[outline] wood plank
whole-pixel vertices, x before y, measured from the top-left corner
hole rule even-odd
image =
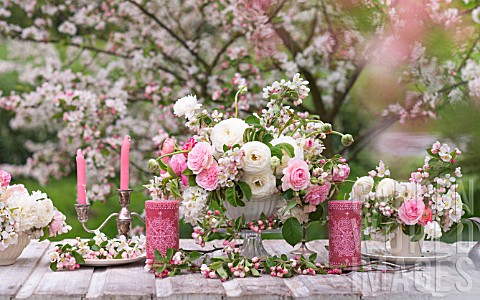
[[[50,243],[47,241],[39,242],[36,240],[32,240],[14,264],[9,266],[0,266],[0,299],[9,299],[15,296],[24,285],[45,253]]]
[[[140,262],[122,266],[108,267],[105,273],[105,282],[103,288],[103,292],[99,292],[102,299],[151,299],[156,296],[155,287],[155,278],[153,273],[144,270],[144,262]]]
[[[101,298],[103,295],[105,283],[106,282],[107,268],[105,267],[96,267],[92,276],[86,298],[89,299]]]
[[[223,283],[228,298],[255,299],[264,299],[268,300],[273,299],[291,299],[293,295],[289,288],[287,286],[282,278],[267,276],[263,276],[260,278],[244,278],[231,280]]]
[[[200,300],[219,299],[223,299],[227,296],[221,281],[217,279],[208,279],[199,274],[187,274],[185,275],[162,279],[158,278],[156,279],[157,295],[157,299],[161,298],[178,299],[196,299]]]

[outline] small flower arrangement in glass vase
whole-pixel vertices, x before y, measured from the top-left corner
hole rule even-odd
[[[10,185],[11,178],[10,174],[3,170],[0,170],[0,265],[4,265],[13,264],[23,250],[28,245],[30,238],[39,239],[44,239],[68,232],[72,228],[66,222],[66,217],[54,207],[52,202],[45,193],[37,191],[30,194],[26,188],[20,184]]]
[[[302,240],[302,225],[321,218],[323,210],[320,205],[336,191],[335,186],[347,178],[350,170],[345,160],[338,155],[328,158],[323,155],[325,148],[323,141],[330,135],[339,136],[343,145],[348,146],[353,142],[352,136],[332,130],[332,126],[321,121],[319,117],[300,112],[292,107],[299,106],[308,95],[308,83],[297,74],[291,80],[276,82],[263,89],[263,97],[268,102],[262,111],[241,119],[238,112],[238,97],[248,91],[245,85],[240,85],[234,101],[235,113],[222,113],[216,110],[210,112],[204,109],[195,96],[187,96],[180,99],[173,105],[174,114],[178,117],[184,117],[186,126],[194,133],[181,148],[168,137],[164,142],[160,157],[149,161],[149,169],[158,173],[146,187],[153,199],[181,199],[181,208],[185,221],[195,226],[193,237],[202,246],[219,228],[225,228],[227,235],[225,244],[230,249],[233,241],[243,229],[257,233],[283,225],[283,238],[293,246]]]
[[[408,182],[398,182],[390,177],[390,171],[381,160],[376,169],[369,172],[369,176],[360,177],[354,184],[350,195],[352,199],[364,201],[363,209],[364,221],[364,234],[374,240],[390,240],[392,254],[399,256],[420,256],[424,236],[428,239],[438,239],[445,233],[453,234],[457,233],[463,229],[462,217],[469,208],[463,203],[458,190],[457,178],[462,177],[461,168],[455,166],[457,156],[461,154],[459,148],[452,149],[446,144],[435,142],[432,147],[426,150],[428,154],[425,158],[424,165],[412,173]]]

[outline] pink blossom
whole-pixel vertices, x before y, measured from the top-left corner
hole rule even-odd
[[[422,215],[420,220],[417,222],[421,225],[424,226],[428,223],[432,221],[433,217],[432,209],[431,209],[427,207],[424,211]]]
[[[7,172],[3,170],[0,170],[0,187],[6,187],[10,184],[11,180],[11,175]]]
[[[285,191],[289,189],[296,191],[302,190],[307,188],[310,181],[310,175],[307,163],[303,160],[298,158],[294,158],[289,160],[288,165],[283,171],[282,184],[282,189]]]
[[[177,154],[171,157],[170,166],[177,176],[181,176],[182,171],[184,170],[186,165],[186,161],[187,161],[184,155],[181,154]]]
[[[406,225],[413,225],[417,224],[420,219],[421,219],[425,209],[425,205],[422,199],[412,199],[410,200],[405,200],[400,207],[398,211],[399,219]]]
[[[175,151],[175,144],[173,140],[170,138],[166,138],[163,144],[161,152],[161,156],[169,154]],[[170,157],[164,157],[162,160],[167,164],[170,159]]]
[[[350,173],[350,168],[348,164],[339,164],[338,166],[333,169],[333,173],[332,180],[335,182],[342,182],[346,179],[347,179]]]
[[[182,149],[184,151],[188,151],[194,148],[194,147],[197,143],[193,137],[190,137],[185,144]],[[184,156],[187,157],[188,153],[184,153]]]
[[[210,167],[214,160],[213,156],[214,148],[213,146],[206,142],[198,142],[188,154],[188,158],[187,163],[188,167],[194,174],[198,174],[204,170]]]
[[[58,211],[54,211],[52,222],[50,223],[49,228],[50,236],[52,237],[58,235],[56,234],[60,234],[68,232],[70,228],[69,227],[65,222],[65,217],[62,213]]]
[[[211,191],[216,189],[217,188],[219,177],[218,179],[219,169],[218,163],[214,160],[213,161],[209,168],[205,169],[196,176],[196,181],[198,185],[208,191]]]
[[[313,185],[309,186],[306,192],[305,198],[305,202],[315,206],[322,202],[324,202],[327,198],[331,187],[331,183],[327,181],[322,185],[321,186],[315,185]]]

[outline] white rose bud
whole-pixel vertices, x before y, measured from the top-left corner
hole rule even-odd
[[[400,186],[398,182],[390,178],[383,178],[379,183],[376,190],[376,196],[379,198],[386,198],[394,195],[395,193],[400,191]]]
[[[353,184],[352,190],[351,197],[355,200],[361,201],[366,199],[372,190],[374,185],[374,179],[369,176],[365,176],[360,178]]]
[[[245,130],[249,126],[243,120],[236,118],[229,118],[231,119],[224,120],[215,125],[212,130],[210,137],[211,141],[217,152],[223,153],[223,146],[226,145],[230,147],[236,144],[242,145],[243,139],[243,135]]]
[[[272,167],[276,167],[280,165],[280,159],[278,157],[275,156],[271,157],[270,162],[270,163]]]

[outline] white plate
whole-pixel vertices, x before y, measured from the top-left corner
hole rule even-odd
[[[413,264],[438,261],[446,259],[454,255],[454,252],[442,253],[426,252],[419,256],[408,257],[396,256],[391,255],[390,251],[379,249],[377,249],[371,252],[362,252],[362,256],[369,258],[373,260],[379,260],[388,262],[392,263],[403,264]]]
[[[86,259],[84,264],[80,265],[87,266],[104,267],[108,266],[112,266],[128,264],[140,261],[145,259],[146,255],[144,253],[139,256],[135,258],[121,259]]]

